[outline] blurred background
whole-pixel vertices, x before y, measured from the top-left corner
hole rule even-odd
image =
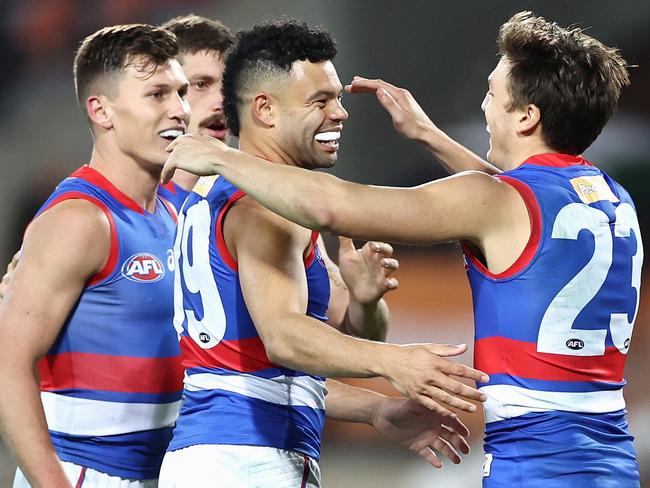
[[[339,53],[335,63],[344,84],[357,74],[385,79],[410,89],[435,122],[443,129],[482,156],[489,146],[480,105],[487,87],[486,78],[497,61],[495,40],[499,26],[518,10],[530,9],[563,25],[576,24],[609,45],[617,46],[631,65],[632,86],[624,89],[619,109],[597,141],[584,155],[626,186],[636,200],[643,234],[649,237],[650,125],[650,2],[640,0],[557,2],[503,0],[439,2],[409,1],[281,0],[3,0],[0,4],[0,112],[0,162],[4,176],[0,180],[0,267],[19,247],[25,225],[59,180],[87,161],[91,147],[90,131],[75,101],[71,72],[74,50],[83,37],[108,24],[137,22],[160,23],[171,17],[191,12],[219,19],[234,30],[271,17],[292,16],[327,28],[338,41]],[[397,343],[430,341],[472,344],[473,326],[470,295],[459,250],[453,245],[417,249],[398,247],[400,289],[388,295],[393,317],[389,340]],[[448,463],[438,472],[414,455],[377,437],[369,428],[332,422],[327,427],[321,464],[324,487],[422,487],[434,485],[469,488],[481,486],[483,420],[481,414],[462,417],[472,430],[472,452],[459,467]],[[345,95],[344,102],[351,116],[346,124],[335,174],[358,182],[401,186],[418,184],[444,175],[438,164],[421,149],[400,139],[372,95]],[[641,290],[642,298],[626,372],[629,385],[626,390],[631,430],[635,436],[639,462],[646,484],[650,487],[650,394],[645,374],[650,366],[645,351],[650,350],[650,293],[647,285]],[[0,447],[0,487],[10,486],[13,475],[12,463]],[[355,383],[391,393],[382,380]],[[460,360],[471,363],[471,351]]]

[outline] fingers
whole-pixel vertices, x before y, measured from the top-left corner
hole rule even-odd
[[[440,436],[433,442],[432,447],[442,454],[455,464],[459,464],[461,462],[461,458],[460,454],[456,451],[452,444],[443,437]]]
[[[470,432],[466,425],[457,417],[453,418],[443,417],[440,420],[443,429],[452,430],[456,432],[461,436],[465,437],[469,436]]]
[[[467,395],[462,395],[458,392],[453,394],[446,390],[450,387],[442,386],[427,385],[419,387],[419,394],[428,397],[444,407],[454,408],[471,413],[476,412],[476,405],[463,398],[479,400],[472,397],[484,395],[476,389],[474,394],[472,389],[468,387],[466,388],[469,390]],[[455,380],[449,380],[452,382]]]
[[[356,250],[353,239],[347,237],[339,236],[339,256],[347,252],[356,251]]]
[[[443,464],[437,456],[435,452],[428,446],[427,446],[420,450],[416,452],[422,457],[433,466],[439,469],[443,467]]]
[[[457,417],[457,415],[439,403],[435,401],[429,396],[420,394],[418,395],[412,396],[412,399],[416,401],[423,406],[428,409],[442,416],[449,417]]]
[[[391,257],[393,253],[393,248],[390,244],[382,242],[370,242],[369,244],[372,250],[373,251],[386,257]]]
[[[465,454],[470,454],[470,446],[465,437],[461,435],[457,432],[443,425],[440,434],[440,436],[447,440],[454,448],[457,452],[459,451]]]
[[[174,158],[172,153],[164,165],[161,174],[161,184],[167,184],[171,180],[175,172],[176,167],[174,165]]]
[[[483,372],[474,368],[447,360],[443,359],[444,363],[441,363],[441,367],[440,370],[449,375],[467,378],[478,382],[485,383],[489,382],[489,376]]]

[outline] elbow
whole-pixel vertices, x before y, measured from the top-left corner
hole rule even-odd
[[[337,233],[336,226],[336,213],[331,206],[325,205],[317,206],[312,209],[313,223],[313,230],[316,230],[320,232],[333,233]]]
[[[295,352],[290,342],[280,337],[275,337],[273,338],[263,338],[263,341],[268,359],[273,363],[281,366],[290,368],[294,366]]]

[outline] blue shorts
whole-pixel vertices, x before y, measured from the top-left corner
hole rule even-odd
[[[632,437],[629,433],[624,409],[617,412],[602,414],[584,414],[568,412],[553,412],[533,413],[510,419],[487,424],[485,442],[486,461],[484,466],[483,488],[577,488],[581,487],[596,488],[640,488],[639,473]]]

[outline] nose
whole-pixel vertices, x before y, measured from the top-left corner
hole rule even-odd
[[[334,103],[334,107],[330,115],[331,120],[340,121],[347,120],[349,116],[348,112],[345,109],[340,99],[336,99]]]
[[[218,112],[223,110],[223,97],[220,85],[219,83],[218,86],[215,87],[213,96],[212,109],[213,112]]]
[[[486,109],[488,102],[488,94],[486,94],[481,104],[481,109],[484,113],[486,110]]]
[[[190,106],[188,101],[184,98],[177,94],[171,98],[171,104],[169,114],[169,118],[177,120],[186,124],[189,120],[190,114]]]

